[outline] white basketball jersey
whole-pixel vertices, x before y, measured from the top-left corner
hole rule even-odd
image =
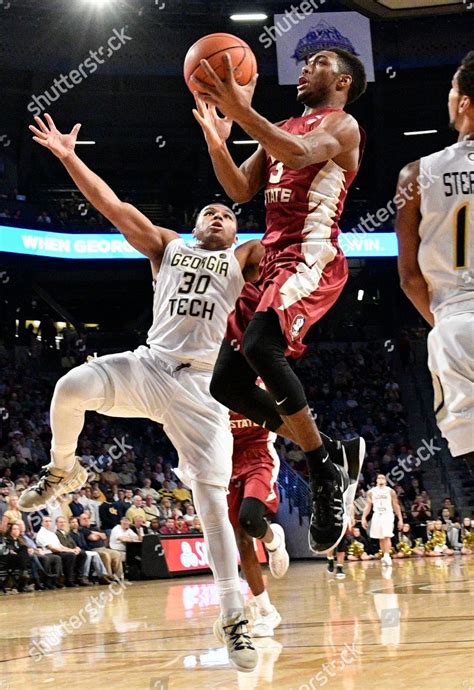
[[[430,308],[438,318],[449,313],[471,311],[474,307],[474,275],[473,271],[474,233],[474,141],[463,141],[420,159],[420,189],[422,218],[419,228],[421,241],[418,254],[420,268],[429,288],[430,296]]]
[[[379,487],[377,486],[371,489],[371,497],[374,511],[374,515],[380,516],[391,515],[393,520],[393,511],[391,494],[391,490],[389,486]]]
[[[185,242],[181,239],[175,239],[167,245],[154,289],[153,323],[148,333],[147,343],[152,349],[169,355],[183,362],[198,363],[213,367],[225,332],[227,319],[240,293],[244,283],[241,269],[232,249],[213,251],[203,249]]]

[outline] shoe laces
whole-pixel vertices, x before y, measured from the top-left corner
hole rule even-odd
[[[337,486],[336,481],[324,481],[319,484],[314,485],[313,493],[315,497],[313,501],[315,522],[319,525],[327,526],[329,521],[333,521],[337,525],[342,524],[343,509],[341,499],[335,497]]]
[[[223,629],[231,641],[233,649],[240,651],[246,649],[254,649],[251,639],[247,632],[243,632],[242,628],[248,624],[248,620],[243,619],[231,624],[223,625]]]
[[[42,468],[42,469],[38,483],[32,488],[40,495],[45,492],[48,488],[53,486],[59,484],[63,478],[63,476],[55,475],[51,468],[47,465]]]

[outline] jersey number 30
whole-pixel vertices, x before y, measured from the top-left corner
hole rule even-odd
[[[184,272],[180,285],[177,292],[181,294],[188,294],[193,291],[197,294],[204,294],[208,289],[211,279],[209,275],[200,275],[196,281],[197,274],[190,272]]]

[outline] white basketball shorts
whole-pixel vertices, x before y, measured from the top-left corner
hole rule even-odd
[[[180,361],[158,353],[145,345],[133,351],[103,356],[90,361],[87,366],[94,366],[102,376],[106,389],[105,405],[96,411],[107,416],[129,418],[148,418],[163,425],[164,430],[178,453],[179,463],[176,474],[189,487],[191,480],[227,488],[231,477],[233,441],[230,426],[228,410],[210,396],[209,388],[212,372],[191,367],[182,367]]]
[[[391,512],[380,515],[374,513],[370,525],[370,538],[374,539],[393,538],[394,514]]]
[[[455,457],[474,451],[474,312],[465,312],[446,316],[437,323],[428,336],[428,365],[432,375],[434,391],[434,406],[437,423],[448,444],[451,454]]]

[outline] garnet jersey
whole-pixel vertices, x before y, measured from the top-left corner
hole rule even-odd
[[[267,154],[266,161],[266,183],[265,194],[266,216],[266,231],[262,241],[263,246],[278,248],[301,243],[308,245],[314,240],[333,239],[337,237],[340,231],[338,225],[349,186],[355,178],[357,171],[347,172],[333,161],[329,160],[307,166],[301,169],[291,169]],[[308,115],[287,120],[280,127],[286,131],[301,136],[317,128],[328,114],[342,110],[338,108],[323,108]],[[366,134],[360,128],[361,136],[359,166],[361,161]]]
[[[230,421],[231,429],[234,440],[234,456],[259,446],[267,447],[269,443],[273,443],[276,439],[277,435],[269,430],[262,427],[252,421],[237,413],[230,412]]]

